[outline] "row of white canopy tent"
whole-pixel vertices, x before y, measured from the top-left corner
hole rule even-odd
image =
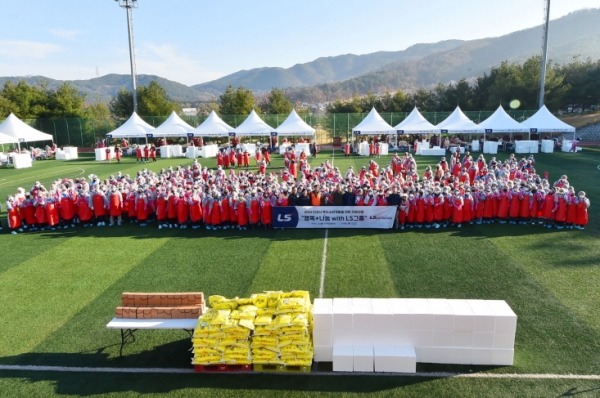
[[[533,116],[521,123],[513,119],[500,105],[494,113],[480,124],[476,124],[466,116],[458,106],[447,118],[436,126],[425,119],[416,107],[401,123],[394,127],[390,126],[379,114],[374,108],[370,112],[360,124],[353,128],[353,135],[404,134],[408,135],[417,134],[440,134],[444,133],[457,134],[483,134],[500,133],[575,133],[575,128],[563,122],[550,113],[544,104]]]
[[[141,138],[194,137],[217,137],[240,136],[314,136],[315,130],[302,120],[294,109],[284,122],[278,128],[273,128],[263,121],[253,109],[248,117],[236,129],[225,123],[213,110],[204,122],[195,128],[184,121],[174,112],[156,129],[144,121],[134,112],[130,118],[121,126],[108,134],[106,138]]]
[[[52,135],[44,133],[28,125],[22,121],[12,113],[0,124],[0,144],[12,144],[17,143],[20,149],[20,143],[29,142],[48,141],[52,141],[53,139]]]

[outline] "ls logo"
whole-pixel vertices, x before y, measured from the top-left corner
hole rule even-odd
[[[280,222],[291,222],[292,220],[292,215],[290,214],[284,214],[286,215],[279,214],[277,217],[277,221]]]

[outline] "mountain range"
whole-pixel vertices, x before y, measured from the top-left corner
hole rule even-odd
[[[413,45],[405,50],[392,52],[378,52],[362,55],[347,54],[329,57],[322,57],[310,62],[295,65],[289,68],[269,67],[242,70],[210,82],[189,86],[154,75],[138,75],[138,85],[145,85],[154,80],[164,87],[171,97],[185,104],[193,104],[217,97],[230,85],[236,87],[241,85],[258,93],[268,91],[275,87],[286,89],[288,95],[294,100],[312,103],[329,101],[349,97],[354,93],[394,91],[400,89],[411,91],[421,87],[429,88],[437,84],[478,77],[503,61],[522,62],[530,57],[541,53],[542,27],[538,26],[498,37],[465,41],[459,40],[447,40],[436,43]],[[550,22],[549,47],[549,58],[556,63],[570,62],[574,57],[600,59],[600,9],[588,9],[575,12]],[[107,101],[123,87],[131,89],[130,75],[109,74],[101,77],[85,80],[69,81],[91,100]],[[25,80],[29,84],[36,84],[43,80],[47,81],[50,88],[60,85],[63,81],[40,76],[0,77],[0,82]]]

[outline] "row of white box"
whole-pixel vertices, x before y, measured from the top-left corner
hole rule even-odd
[[[466,332],[489,333],[514,334],[516,329],[517,316],[504,300],[463,300],[433,299],[366,299],[362,298],[346,299],[315,299],[313,312],[314,330],[377,330],[378,332],[396,330]]]
[[[412,347],[392,346],[371,346],[361,345],[349,346],[341,345],[334,348],[332,360],[333,364],[333,371],[354,372],[383,372],[406,373],[416,373],[416,355],[415,351]]]
[[[508,366],[512,365],[514,360],[514,349],[471,349],[447,347],[413,347],[417,362],[424,363],[471,365],[485,365]],[[335,360],[340,349],[339,347],[349,347],[347,344],[333,347],[324,347],[314,346],[315,362],[334,362],[334,371],[335,369]],[[403,370],[388,370],[398,372],[409,372],[404,368]]]
[[[497,349],[514,349],[515,334],[487,333],[461,332],[433,331],[375,331],[353,330],[313,330],[313,341],[315,346],[357,345],[362,344],[371,345],[375,344],[420,347],[445,347],[468,348]]]

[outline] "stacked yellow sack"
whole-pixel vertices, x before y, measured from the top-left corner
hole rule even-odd
[[[267,365],[310,366],[313,358],[312,329],[312,307],[310,300],[309,293],[305,291],[295,291],[287,293],[276,291],[270,291],[253,296],[260,297],[259,303],[265,303],[263,307],[259,305],[254,322],[255,327],[251,343],[253,363]]]
[[[238,306],[237,301],[223,299],[223,301],[214,301],[210,303],[212,308],[200,317],[192,339],[194,356],[191,364],[198,365],[212,365],[219,364],[248,365],[252,363],[250,344],[250,337],[257,308],[251,305]]]

